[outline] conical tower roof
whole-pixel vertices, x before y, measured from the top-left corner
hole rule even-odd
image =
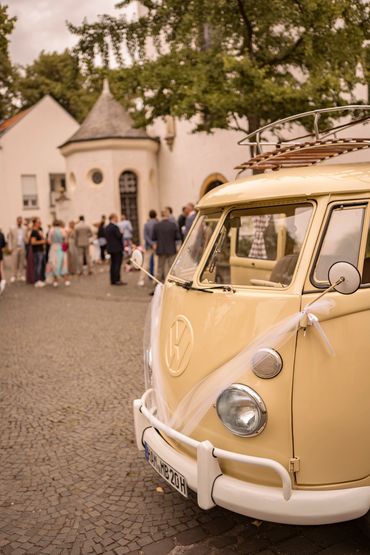
[[[115,100],[110,91],[107,78],[105,79],[102,92],[100,96],[78,130],[66,141],[63,146],[71,143],[85,141],[104,139],[120,138],[143,139],[153,139],[142,129],[135,129],[131,118],[119,102]]]

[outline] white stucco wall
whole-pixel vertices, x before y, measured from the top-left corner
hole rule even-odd
[[[227,180],[233,179],[237,173],[233,168],[238,164],[248,158],[248,148],[239,146],[237,142],[245,135],[234,131],[219,130],[212,134],[200,133],[192,134],[193,124],[187,121],[176,121],[176,134],[173,145],[172,152],[164,140],[166,133],[166,124],[161,120],[157,120],[150,130],[151,134],[161,136],[161,145],[158,158],[159,173],[160,201],[161,206],[170,205],[176,214],[180,213],[182,206],[191,201],[195,203],[199,198],[202,185],[205,179],[211,174],[218,173],[224,175]]]
[[[40,216],[45,226],[51,220],[49,193],[49,173],[65,173],[65,162],[57,147],[76,131],[78,124],[60,105],[49,96],[45,96],[42,100],[35,105],[26,115],[0,138],[0,228],[7,232],[10,226],[14,225],[16,216],[21,215],[25,217]],[[21,175],[36,175],[39,204],[38,209],[23,209],[21,181]]]
[[[64,203],[60,210],[60,216],[62,217],[62,209],[66,220],[77,220],[79,215],[84,215],[86,220],[90,223],[98,221],[101,214],[106,213],[115,209],[113,186],[114,175],[111,152],[107,149],[102,148],[101,150],[88,151],[71,153],[65,160],[67,180],[67,195],[70,200]],[[96,185],[90,180],[89,172],[93,169],[100,170],[103,174],[103,181],[100,185]]]
[[[108,215],[113,212],[121,215],[121,207],[119,185],[119,177],[123,171],[133,171],[138,177],[138,199],[139,230],[142,235],[143,225],[147,218],[147,213],[151,207],[159,209],[157,154],[158,146],[156,142],[148,140],[126,139],[106,139],[97,141],[86,141],[65,146],[62,150],[65,157],[67,180],[67,193],[70,201],[63,203],[64,216],[65,220],[77,218],[82,213],[88,223],[98,222],[102,214]],[[91,179],[91,173],[93,169],[100,170],[103,174],[103,182],[98,185],[94,184]],[[59,217],[63,217],[61,210]]]

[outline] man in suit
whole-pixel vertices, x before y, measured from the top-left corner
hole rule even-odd
[[[79,223],[75,227],[75,243],[77,248],[78,258],[78,274],[81,275],[83,271],[84,262],[86,261],[86,265],[88,266],[88,272],[90,276],[92,273],[91,259],[89,250],[90,248],[90,239],[92,236],[92,231],[90,227],[85,222],[84,216],[79,216]]]
[[[148,221],[144,225],[144,245],[145,249],[144,254],[144,259],[143,266],[147,273],[151,273],[151,262],[154,256],[153,244],[154,244],[152,237],[154,226],[158,222],[156,210],[149,210],[149,217]],[[146,272],[141,271],[139,280],[137,286],[144,286],[145,282]]]
[[[185,238],[189,231],[196,216],[196,214],[195,207],[193,203],[189,202],[185,207],[185,211],[186,217],[185,224],[183,232],[183,237]]]
[[[16,221],[16,226],[11,228],[8,235],[8,247],[11,251],[12,275],[10,280],[12,283],[19,279],[25,281],[24,271],[25,261],[25,253],[27,229],[23,224],[23,218],[19,216]]]
[[[126,283],[121,281],[120,276],[123,257],[123,236],[118,226],[118,218],[117,214],[111,214],[109,218],[109,223],[105,229],[105,234],[107,242],[107,251],[110,255],[110,279],[111,285],[126,285]]]
[[[180,233],[181,239],[182,243],[184,239],[184,233],[186,221],[187,213],[187,208],[184,206],[182,209],[182,211],[177,221]]]
[[[175,259],[177,249],[176,244],[180,239],[180,234],[178,226],[176,222],[170,220],[170,214],[167,208],[161,211],[162,220],[154,225],[152,234],[153,246],[154,249],[158,258],[157,274],[156,278],[160,281],[164,281]]]

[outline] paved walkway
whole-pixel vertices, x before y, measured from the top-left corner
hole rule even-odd
[[[137,275],[129,275],[130,284],[123,288],[110,288],[105,272],[72,283],[71,287],[37,289],[21,284],[9,285],[0,301],[0,554],[5,555],[77,555],[94,554],[121,555],[128,553],[151,555],[258,553],[262,555],[281,554],[370,554],[370,545],[353,523],[320,527],[292,527],[258,522],[218,509],[203,513],[196,505],[194,495],[186,501],[155,476],[135,448],[130,403],[143,391],[142,368],[142,331],[149,297],[147,291],[136,288]]]

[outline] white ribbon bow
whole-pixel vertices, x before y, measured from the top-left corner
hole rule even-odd
[[[317,333],[318,337],[322,342],[327,351],[330,356],[334,356],[335,352],[331,344],[329,339],[323,329],[321,325],[318,317],[314,314],[310,312],[310,307],[308,307],[302,311],[302,315],[307,317],[307,325],[312,326]]]

